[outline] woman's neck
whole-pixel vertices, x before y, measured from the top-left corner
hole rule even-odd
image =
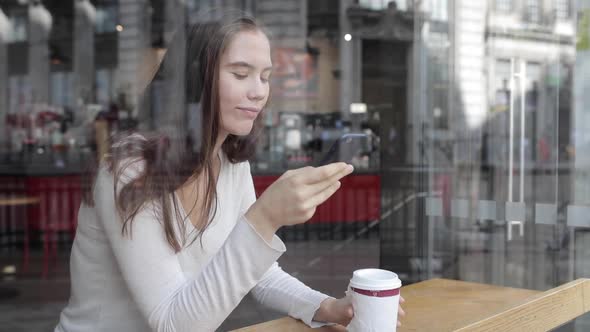
[[[221,132],[220,132],[218,136],[214,147],[213,154],[214,158],[216,158],[221,150],[223,143],[227,137],[229,135],[223,131]]]
[[[206,190],[205,181],[206,177],[204,172],[198,176],[192,177],[179,188],[176,191],[183,209],[187,211],[189,219],[195,227],[199,228],[203,225],[202,223],[201,216],[198,212],[204,203],[202,198]],[[227,133],[224,132],[219,135],[213,148],[212,161],[212,166],[213,177],[218,180],[222,165],[222,162],[220,154],[223,143],[227,137]],[[197,210],[193,208],[197,206]]]

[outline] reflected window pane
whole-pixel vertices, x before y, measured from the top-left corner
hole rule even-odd
[[[496,10],[499,12],[508,12],[512,10],[512,1],[510,0],[496,0],[495,4],[496,6]]]
[[[447,9],[448,5],[448,1],[446,0],[431,0],[431,13],[432,19],[440,21],[447,21],[448,19],[448,11]]]
[[[96,24],[95,28],[97,33],[101,33],[112,32],[116,31],[116,27],[118,18],[117,11],[117,7],[113,5],[107,6],[101,6],[97,7],[96,12]]]
[[[495,70],[494,91],[495,91],[493,104],[493,111],[505,111],[508,109],[509,99],[509,91],[510,69],[510,61],[506,59],[497,59],[495,65]]]
[[[364,8],[375,10],[383,10],[388,8],[395,9],[402,11],[408,10],[412,8],[413,0],[360,0],[359,5]],[[432,2],[427,4],[428,5],[436,7],[437,3],[444,2],[445,4],[448,0],[429,0]]]
[[[9,36],[9,42],[22,42],[27,40],[27,16],[23,14],[18,14],[8,18],[11,26],[11,30]]]
[[[17,75],[9,77],[9,113],[17,113],[23,108],[25,104],[29,104],[32,98],[31,93],[31,89],[29,81],[28,75]]]
[[[556,7],[556,15],[557,19],[562,19],[560,20],[568,19],[570,16],[570,1],[568,0],[557,0]]]
[[[51,72],[51,103],[56,106],[73,106],[73,77],[71,72],[60,71],[56,72]]]
[[[360,0],[359,3],[362,7],[371,9],[376,10],[380,10],[386,8],[389,1],[385,0]]]
[[[110,102],[112,81],[112,70],[106,69],[96,70],[95,84],[96,102],[107,107]]]
[[[435,128],[440,129],[444,129],[448,128],[448,113],[449,75],[448,50],[449,44],[448,35],[443,32],[431,32],[429,38],[429,46],[431,47],[429,73],[430,77],[431,105]]]
[[[532,23],[540,23],[541,19],[541,5],[540,0],[526,0],[525,7],[527,20]]]
[[[542,68],[540,63],[534,62],[528,62],[527,65],[527,90],[531,88],[534,83],[534,82],[538,82],[541,78],[541,70]]]
[[[510,76],[510,60],[506,59],[498,59],[496,62],[496,86],[495,84],[496,89],[501,88],[508,88],[508,84]]]
[[[187,11],[190,18],[191,14],[196,14],[201,9],[202,5],[201,6],[201,1],[197,0],[188,0],[186,3],[187,7]]]

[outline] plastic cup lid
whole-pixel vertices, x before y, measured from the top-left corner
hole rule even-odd
[[[377,290],[396,289],[401,287],[401,282],[396,273],[386,270],[371,268],[367,269],[361,269],[353,272],[353,276],[350,282],[351,287],[353,287],[368,290]]]

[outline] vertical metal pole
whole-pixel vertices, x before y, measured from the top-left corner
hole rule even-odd
[[[526,115],[525,111],[526,105],[526,60],[521,59],[520,81],[521,91],[521,124],[520,147],[520,202],[524,204],[524,189],[525,167],[525,141]],[[523,236],[524,230],[524,220],[520,220],[519,228],[519,232],[520,236]]]
[[[514,112],[513,108],[514,102],[514,92],[515,88],[514,77],[515,77],[514,70],[515,64],[514,58],[510,58],[510,89],[509,112],[509,151],[508,180],[508,202],[513,202],[513,170],[514,158],[513,153],[514,127]],[[507,238],[509,242],[512,238],[511,221],[506,219],[507,231]]]
[[[511,202],[513,201],[513,193],[512,189],[513,183],[513,166],[514,160],[513,156],[514,122],[513,118],[514,114],[513,106],[514,104],[514,86],[515,88],[514,79],[514,58],[510,58],[510,89],[509,112],[509,161],[508,188],[508,201]]]
[[[525,115],[526,99],[526,62],[523,58],[520,64],[521,70],[520,68],[521,108],[521,117],[520,150],[520,194],[520,202],[524,202],[524,181],[525,155],[525,148],[524,144],[525,136],[525,127],[526,119]]]

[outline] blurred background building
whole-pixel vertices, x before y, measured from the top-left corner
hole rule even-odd
[[[237,8],[255,15],[271,32],[273,51],[272,101],[264,115],[265,130],[251,164],[258,194],[287,169],[316,164],[342,133],[365,133],[367,139],[339,149],[340,156],[355,164],[355,174],[346,179],[340,192],[323,205],[308,224],[280,230],[291,251],[281,262],[285,269],[321,290],[340,297],[354,268],[376,265],[397,272],[405,284],[438,277],[544,290],[590,274],[590,127],[588,80],[590,76],[590,2],[586,0],[279,0],[1,0],[0,5],[0,196],[0,254],[7,291],[0,298],[0,315],[16,327],[20,316],[32,302],[46,309],[26,330],[51,326],[68,297],[67,263],[80,197],[80,175],[85,161],[103,156],[110,134],[138,126],[155,127],[166,124],[166,81],[157,84],[147,109],[138,106],[144,88],[150,81],[175,32],[182,33],[182,27],[205,17],[199,14],[211,7]],[[267,311],[240,306],[224,326],[227,330],[273,317]],[[562,328],[565,332],[590,330],[587,316]],[[184,108],[191,127],[196,125],[191,106],[179,101],[177,107]],[[41,295],[37,296],[24,288],[33,281]]]

